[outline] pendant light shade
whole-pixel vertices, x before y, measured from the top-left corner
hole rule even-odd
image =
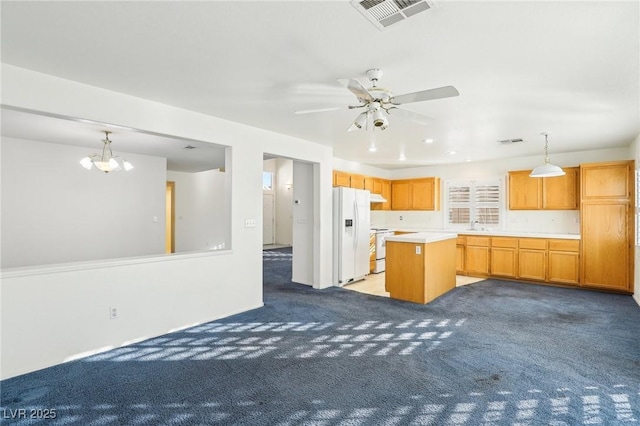
[[[529,176],[532,177],[553,177],[562,176],[566,173],[558,166],[551,164],[548,155],[548,135],[546,132],[540,133],[545,136],[545,151],[544,164],[533,169]]]

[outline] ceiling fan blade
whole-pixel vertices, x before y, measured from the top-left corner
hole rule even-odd
[[[433,122],[435,118],[421,114],[415,112],[402,109],[395,107],[387,109],[387,111],[390,116],[396,117],[421,124],[429,124]]]
[[[399,105],[407,103],[425,101],[458,96],[459,94],[458,90],[452,86],[443,87],[416,92],[406,94],[392,97],[389,102]]]
[[[338,79],[338,82],[344,86],[353,93],[354,93],[361,102],[370,102],[374,100],[374,98],[369,92],[358,80],[352,78],[350,79]]]
[[[321,112],[334,111],[338,110],[347,109],[344,107],[332,107],[328,108],[315,109],[307,110],[303,110],[295,111],[294,113],[299,115],[301,114],[305,114]]]

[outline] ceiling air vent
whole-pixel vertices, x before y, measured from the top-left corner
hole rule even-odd
[[[428,10],[434,5],[432,0],[352,0],[351,4],[371,22],[377,29],[382,30],[392,25],[402,21],[418,13]]]
[[[515,143],[523,142],[523,139],[519,138],[514,138],[516,139],[510,139],[498,140],[498,143],[502,145],[509,145]]]

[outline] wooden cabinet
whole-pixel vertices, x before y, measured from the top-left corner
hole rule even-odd
[[[549,261],[548,272],[548,281],[566,284],[575,285],[579,285],[579,257],[580,241],[576,240],[549,240],[548,263]]]
[[[465,261],[467,274],[473,276],[488,276],[490,269],[490,238],[468,235],[466,238]]]
[[[382,179],[378,178],[372,178],[372,188],[373,186],[372,192],[376,194],[382,194]],[[366,180],[365,182],[365,187],[366,185]]]
[[[351,188],[360,189],[365,189],[365,178],[363,175],[351,174],[350,179],[350,186]]]
[[[634,161],[629,161],[586,164],[581,165],[580,173],[581,185],[581,228],[582,242],[580,256],[580,282],[581,286],[633,293],[634,248],[634,219],[633,215],[634,197]]]
[[[337,171],[333,170],[333,186],[336,187],[350,187],[350,174],[345,172]]]
[[[456,276],[454,272],[455,262],[455,252],[456,240],[452,238],[433,242],[422,243],[386,241],[386,259],[385,288],[390,294],[391,298],[418,303],[427,303],[456,287]]]
[[[634,183],[633,178],[634,168],[633,161],[623,161],[621,162],[612,162],[585,164],[581,165],[580,171],[581,185],[581,201],[585,202],[588,201],[606,199],[621,199],[626,201],[632,199]]]
[[[601,201],[595,202],[583,203],[581,212],[582,238],[583,247],[582,254],[582,273],[581,282],[582,286],[631,291],[633,251],[631,244],[632,240],[632,230],[631,205],[626,202],[611,202]]]
[[[493,276],[515,278],[517,274],[518,238],[500,237],[491,237],[490,262],[490,274]]]
[[[540,195],[542,191],[542,179],[538,178],[530,178],[530,170],[524,171],[514,171],[508,173],[509,199],[509,209],[514,210],[536,210],[542,208],[542,201]]]
[[[578,209],[578,202],[579,198],[578,194],[579,168],[575,167],[562,168],[567,173],[563,176],[548,178],[542,178],[542,208],[548,210],[574,210]]]
[[[578,209],[578,184],[579,168],[575,167],[562,168],[567,173],[563,176],[544,178],[533,178],[529,176],[531,170],[517,171],[513,171],[509,172],[509,209],[514,210],[573,210]]]
[[[456,273],[462,275],[466,274],[466,264],[465,260],[466,254],[465,255],[466,237],[464,236],[458,236],[456,243]]]
[[[411,186],[409,181],[391,181],[391,210],[411,210]]]
[[[518,263],[518,278],[529,280],[545,281],[547,277],[547,240],[535,238],[519,238]]]
[[[391,210],[427,210],[431,211],[440,209],[440,179],[435,177],[428,178],[391,181]]]
[[[391,182],[387,180],[381,180],[381,194],[383,198],[387,200],[387,202],[383,203],[379,203],[381,210],[391,210]]]
[[[365,190],[369,190],[372,194],[374,191],[374,178],[365,176],[364,179],[364,188]]]

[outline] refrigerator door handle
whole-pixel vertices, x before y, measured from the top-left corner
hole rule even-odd
[[[357,199],[357,192],[354,201],[354,206],[355,218],[354,223],[355,221],[354,228],[354,251],[357,247],[358,238],[359,230],[359,215]]]

